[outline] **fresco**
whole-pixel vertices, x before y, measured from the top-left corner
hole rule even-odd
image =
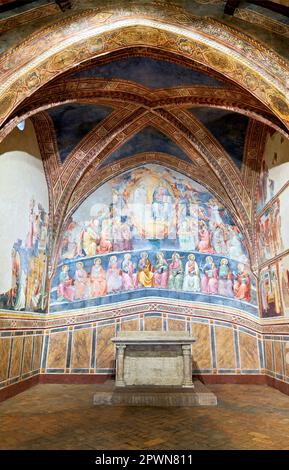
[[[288,255],[281,259],[281,260],[279,264],[279,278],[281,295],[283,303],[284,313],[285,316],[289,316],[289,255]]]
[[[41,204],[32,199],[30,204],[29,225],[27,236],[25,240],[18,239],[14,242],[11,254],[11,288],[7,291],[0,294],[0,308],[5,308],[15,310],[19,310],[36,311],[41,312],[45,310],[46,292],[47,250],[48,228],[48,215]]]
[[[150,295],[211,302],[224,303],[247,309],[250,313],[257,314],[255,282],[250,272],[248,255],[242,235],[228,212],[213,195],[202,186],[181,174],[158,165],[146,165],[140,168],[128,171],[106,183],[87,198],[74,214],[63,235],[57,271],[53,279],[50,303],[50,312],[60,310],[107,303]]]
[[[288,209],[287,211],[288,204],[289,188],[287,187],[284,192],[281,193],[265,211],[259,218],[257,222],[257,241],[260,263],[265,262],[284,252],[289,246],[288,219]]]
[[[288,140],[278,132],[269,133],[267,137],[262,161],[260,175],[257,188],[257,211],[261,211],[264,207],[280,190],[288,181],[289,161],[289,140]]]
[[[260,272],[260,295],[261,303],[262,317],[266,318],[267,317],[279,316],[283,314],[282,309],[281,296],[279,287],[277,267],[276,265],[271,265]]]

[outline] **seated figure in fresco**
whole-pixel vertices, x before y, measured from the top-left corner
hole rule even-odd
[[[75,300],[80,299],[82,300],[89,296],[88,274],[87,273],[84,267],[83,262],[79,262],[77,263],[76,264],[76,269],[74,278],[75,280],[74,284],[75,288]]]
[[[251,297],[251,286],[250,277],[248,273],[246,272],[244,264],[240,263],[238,265],[238,270],[236,274],[235,273],[234,293],[236,298],[240,300],[250,301]]]
[[[205,222],[204,221],[200,221],[199,239],[198,248],[199,252],[204,253],[213,253],[213,249],[211,245],[210,235],[210,231],[209,231]]]
[[[81,233],[82,249],[86,257],[94,256],[96,254],[97,250],[97,234],[93,227],[88,223],[90,222],[85,222],[84,227],[84,228]]]
[[[193,254],[189,254],[188,257],[188,261],[186,262],[185,271],[184,281],[183,286],[183,290],[186,291],[199,292],[201,289],[200,274],[199,267],[195,259],[195,255]]]
[[[154,267],[153,283],[154,287],[161,288],[167,288],[168,286],[168,279],[169,273],[168,268],[168,264],[164,257],[164,253],[160,252],[155,255],[157,256],[156,257],[157,261]]]
[[[183,285],[183,265],[181,259],[180,254],[175,252],[172,256],[172,261],[169,266],[169,278],[168,285],[169,289],[176,290],[181,290]]]
[[[128,253],[123,256],[125,257],[124,258],[121,266],[122,272],[123,291],[124,290],[131,290],[137,287],[137,276],[135,272],[135,267],[133,261],[132,263],[132,258],[131,254]]]
[[[203,274],[201,284],[201,289],[203,293],[210,294],[217,294],[218,292],[218,270],[212,256],[207,256],[205,265],[203,267]]]
[[[148,253],[144,252],[140,254],[140,260],[138,264],[138,273],[137,277],[138,283],[138,287],[153,287],[153,281],[154,275],[152,271],[151,264],[148,257]]]
[[[69,266],[67,265],[63,265],[62,268],[61,272],[59,276],[59,284],[57,290],[57,297],[58,301],[68,300],[72,302],[74,299],[75,294],[75,290],[73,286],[73,282],[69,275]]]
[[[172,198],[169,192],[166,188],[162,186],[158,186],[155,190],[153,194],[152,209],[152,216],[154,220],[168,220],[171,215],[172,203]]]
[[[233,298],[234,297],[233,282],[233,275],[229,267],[228,263],[228,259],[224,258],[220,261],[219,273],[219,277],[218,292],[220,295]]]
[[[92,297],[98,297],[105,296],[107,292],[106,278],[106,274],[101,264],[101,260],[100,258],[96,258],[90,272],[90,284],[91,282],[90,295]]]
[[[111,256],[109,262],[106,275],[107,285],[107,292],[108,294],[121,292],[122,286],[122,276],[118,261],[116,256],[112,255],[114,256]]]
[[[102,228],[101,234],[100,237],[100,241],[97,250],[99,254],[101,254],[108,253],[112,251],[112,244],[110,240],[110,232],[106,228]]]

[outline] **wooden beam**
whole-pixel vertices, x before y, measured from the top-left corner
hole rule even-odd
[[[224,8],[224,13],[230,15],[234,15],[235,9],[239,6],[240,2],[240,0],[227,0],[226,4]]]
[[[289,17],[289,7],[281,4],[276,3],[272,1],[260,0],[247,0],[247,3],[253,4],[262,7],[280,14],[284,16]]]

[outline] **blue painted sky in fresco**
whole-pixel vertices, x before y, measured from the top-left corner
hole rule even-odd
[[[180,65],[165,61],[153,59],[148,57],[130,57],[111,62],[107,64],[97,65],[91,68],[73,74],[72,77],[78,78],[83,77],[112,78],[130,80],[151,88],[166,88],[179,86],[192,85],[223,86],[223,83],[205,74]]]
[[[246,134],[249,118],[241,114],[219,109],[205,107],[191,108],[190,110],[194,116],[202,122],[220,143],[231,157],[235,164],[240,168],[242,167],[243,156]]]
[[[161,152],[170,154],[179,158],[184,161],[191,161],[187,155],[167,136],[151,126],[148,126],[138,133],[136,134],[121,147],[111,154],[108,159],[105,160],[102,165],[103,166],[126,157],[132,156],[138,153],[145,152]]]
[[[60,106],[46,110],[52,119],[54,125],[59,153],[62,164],[68,155],[91,130],[109,114],[112,110],[110,107],[86,104],[73,103]]]

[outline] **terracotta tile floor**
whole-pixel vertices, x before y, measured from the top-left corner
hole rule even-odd
[[[208,387],[217,395],[219,403],[217,407],[179,408],[99,407],[92,406],[92,398],[96,385],[39,385],[0,404],[0,449],[137,449],[141,450],[160,449],[289,449],[289,397],[269,387],[246,385],[216,385]]]

